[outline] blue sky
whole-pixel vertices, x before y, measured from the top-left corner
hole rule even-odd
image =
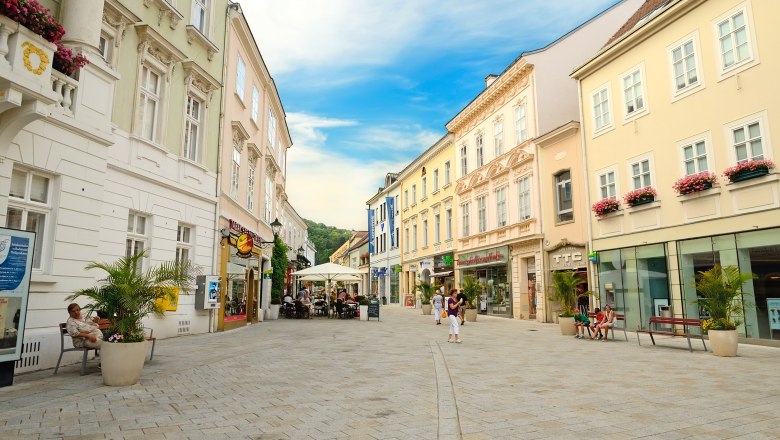
[[[485,76],[502,72],[521,52],[542,47],[615,3],[617,0],[372,0],[246,0],[241,4],[267,66],[276,83],[286,114],[294,144],[288,154],[287,192],[291,203],[303,218],[346,229],[366,229],[366,202],[382,186],[386,172],[398,172],[445,133],[444,125],[483,89]]]

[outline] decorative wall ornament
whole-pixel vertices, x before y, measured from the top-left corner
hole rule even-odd
[[[42,50],[29,41],[25,41],[20,45],[24,48],[23,53],[23,63],[26,69],[35,75],[38,76],[45,72],[49,65],[50,60],[47,54]],[[33,67],[33,61],[31,57],[33,55],[37,56],[37,66]]]

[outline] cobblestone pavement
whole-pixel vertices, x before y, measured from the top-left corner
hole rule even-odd
[[[146,364],[140,383],[130,387],[105,387],[93,363],[91,375],[79,376],[79,365],[65,366],[56,377],[50,370],[16,376],[14,386],[0,389],[0,438],[159,439],[200,438],[301,439],[564,439],[605,438],[610,439],[759,439],[780,438],[780,349],[742,345],[737,358],[719,358],[702,350],[700,340],[689,353],[684,338],[661,338],[654,348],[645,334],[639,347],[634,334],[604,343],[561,336],[557,325],[480,316],[477,322],[463,326],[463,344],[447,344],[447,325],[434,326],[432,316],[422,316],[420,311],[384,306],[381,321],[364,322],[322,319],[269,321],[230,332],[158,340],[154,360]]]

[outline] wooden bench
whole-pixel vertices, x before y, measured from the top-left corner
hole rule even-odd
[[[626,341],[628,341],[625,323],[625,315],[616,313],[615,324],[618,322],[622,322],[622,326],[618,327],[614,324],[610,332],[614,341],[615,335],[615,329],[621,329],[624,333],[624,337]],[[592,313],[588,313],[588,317],[592,324],[597,314],[590,312]],[[591,329],[589,325],[588,330],[589,336],[592,336]]]
[[[82,352],[81,372],[80,375],[86,375],[86,364],[89,351],[94,350],[96,355],[98,354],[98,349],[84,346],[85,347],[74,347],[71,342],[70,346],[66,347],[65,336],[69,337],[72,339],[80,339],[85,342],[88,338],[79,336],[73,337],[67,332],[66,323],[60,323],[59,327],[61,339],[61,350],[54,372],[55,376],[57,373],[64,353],[69,352]]]
[[[700,319],[690,318],[660,317],[656,316],[650,316],[647,330],[636,330],[638,344],[641,345],[639,334],[644,333],[649,334],[654,345],[656,345],[653,335],[681,336],[686,338],[691,352],[693,351],[690,336],[700,337],[706,352],[706,344],[703,337],[703,331],[700,330],[698,334],[690,334],[689,327],[697,327],[701,329],[701,323]],[[673,329],[659,330],[658,325],[671,326],[683,326],[683,333],[676,333]]]

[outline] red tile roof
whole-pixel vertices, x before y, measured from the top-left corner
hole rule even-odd
[[[656,10],[668,4],[671,0],[646,0],[644,4],[630,17],[626,23],[622,25],[619,29],[608,41],[604,46],[607,46],[618,39],[631,30],[644,18]]]

